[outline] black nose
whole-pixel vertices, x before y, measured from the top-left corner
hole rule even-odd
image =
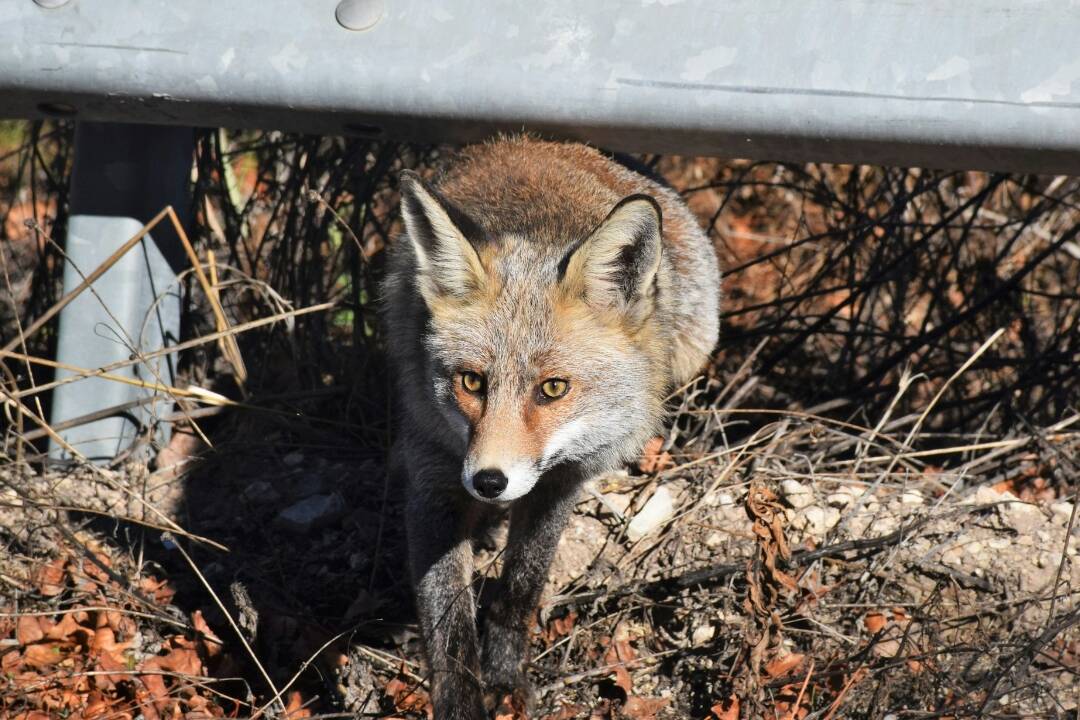
[[[502,471],[495,469],[485,469],[477,472],[473,477],[473,485],[477,492],[483,497],[489,499],[493,499],[503,492],[508,484],[508,480],[506,476]]]

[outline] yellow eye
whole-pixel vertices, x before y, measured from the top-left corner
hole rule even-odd
[[[484,388],[484,379],[481,374],[471,371],[464,371],[461,375],[462,386],[467,391],[473,394],[478,394],[482,392]]]
[[[569,384],[566,380],[555,378],[544,380],[540,387],[541,391],[545,398],[550,399],[556,399],[560,398],[566,394],[569,388]]]

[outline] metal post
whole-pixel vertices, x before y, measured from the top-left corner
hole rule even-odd
[[[83,122],[76,129],[70,217],[65,249],[68,259],[64,269],[64,292],[71,290],[164,207],[171,204],[185,224],[189,210],[189,183],[194,141],[192,128]],[[84,368],[101,367],[177,341],[180,322],[180,293],[175,277],[184,264],[184,252],[170,223],[161,223],[59,314],[58,361]],[[93,460],[110,460],[131,446],[142,430],[153,427],[155,418],[168,411],[170,402],[164,394],[118,382],[94,378],[60,386],[53,393],[51,417],[52,425],[110,408],[123,408],[113,416],[71,428],[60,433],[79,453]],[[145,363],[138,363],[113,373],[150,382],[173,384],[174,360],[167,356]],[[69,454],[54,441],[49,453],[56,459]],[[168,426],[157,426],[158,440],[167,440]],[[58,370],[58,380],[73,373]]]

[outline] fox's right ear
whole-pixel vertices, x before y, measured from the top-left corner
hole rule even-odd
[[[582,296],[594,306],[619,310],[633,325],[639,325],[652,311],[662,251],[662,222],[660,206],[652,197],[638,194],[626,197],[615,206],[604,221],[586,238],[565,256],[559,268],[562,285],[571,293]]]
[[[400,175],[401,209],[406,232],[412,243],[417,262],[419,290],[429,306],[439,297],[463,298],[483,286],[485,272],[479,256],[461,226],[472,222],[445,201],[414,172],[406,170]]]

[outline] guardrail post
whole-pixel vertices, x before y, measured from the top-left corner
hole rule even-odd
[[[189,214],[189,187],[195,134],[191,128],[112,123],[80,122],[76,129],[70,217],[65,245],[64,291],[69,292],[167,205],[172,205],[185,225]],[[166,220],[158,225],[60,313],[57,353],[58,361],[82,368],[100,368],[176,342],[180,331],[180,289],[175,276],[185,266],[184,252],[171,224]],[[113,408],[111,416],[62,430],[58,433],[81,454],[95,461],[108,461],[131,448],[138,438],[147,437],[160,442],[167,441],[169,427],[154,420],[170,410],[171,402],[160,392],[97,377],[62,385],[54,390],[50,417],[52,426]],[[175,358],[166,356],[111,371],[118,375],[155,383],[173,384]],[[70,454],[54,440],[50,448],[50,456],[61,460]],[[145,456],[154,443],[140,443],[136,453]],[[74,374],[58,369],[57,380]]]

